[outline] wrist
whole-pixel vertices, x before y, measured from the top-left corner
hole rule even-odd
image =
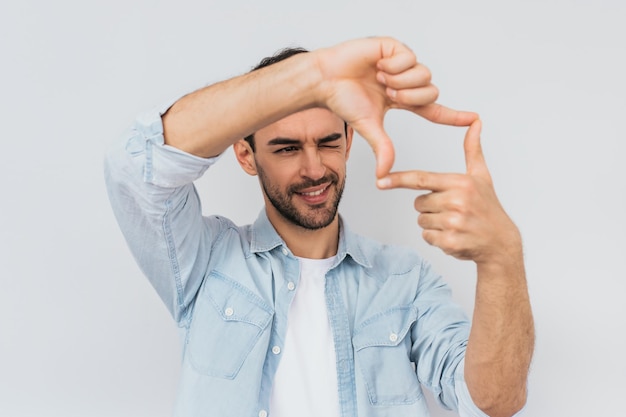
[[[475,260],[479,277],[524,276],[524,258],[522,241],[519,233],[516,229],[511,233],[492,251],[488,255]]]
[[[329,108],[328,103],[329,99],[332,95],[331,82],[328,69],[326,67],[326,62],[332,62],[332,51],[328,48],[323,48],[312,51],[309,56],[310,61],[308,67],[309,75],[308,80],[310,89],[314,102],[314,107]]]

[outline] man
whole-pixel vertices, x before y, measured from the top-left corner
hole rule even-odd
[[[430,81],[430,73],[404,44],[389,38],[367,38],[311,52],[288,51],[254,72],[198,90],[176,101],[171,107],[140,117],[122,143],[112,150],[106,159],[106,177],[112,206],[133,254],[185,334],[181,382],[175,413],[180,416],[428,416],[421,386],[429,388],[444,407],[458,410],[461,416],[511,416],[521,409],[526,400],[526,379],[533,346],[533,327],[526,285],[519,232],[498,203],[480,148],[480,122],[475,114],[452,110],[435,103],[438,93]],[[354,235],[337,213],[354,129],[369,142],[376,154],[378,186],[384,189],[400,187],[432,191],[415,199],[425,240],[457,258],[473,260],[477,266],[476,301],[472,325],[450,298],[449,289],[418,254]],[[383,128],[384,113],[390,108],[407,109],[433,122],[469,127],[465,141],[467,174],[439,174],[417,171],[389,173],[393,163],[393,147]],[[259,177],[266,205],[255,224],[240,227],[219,216],[203,217],[193,183],[231,144],[242,169]]]

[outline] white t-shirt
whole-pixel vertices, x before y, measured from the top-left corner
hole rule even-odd
[[[312,259],[300,258],[300,280],[290,307],[284,347],[280,353],[282,356],[277,369],[270,399],[270,417],[340,417],[336,365],[336,357],[333,338],[327,311],[325,296],[325,276],[336,257],[332,257],[327,259]]]

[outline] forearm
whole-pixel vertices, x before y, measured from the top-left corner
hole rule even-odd
[[[526,281],[521,244],[515,244],[498,262],[487,262],[477,263],[477,278],[476,298],[471,332],[465,358],[465,377],[471,395],[475,403],[491,417],[510,416],[520,409],[526,401],[526,381],[534,344],[534,328]]]
[[[165,143],[201,157],[209,157],[218,155],[235,142],[265,126],[290,114],[316,105],[315,88],[319,83],[315,52],[295,55],[286,60],[254,72],[206,87],[185,96],[175,103],[163,117]]]

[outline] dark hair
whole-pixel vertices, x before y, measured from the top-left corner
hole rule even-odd
[[[249,71],[252,72],[260,69],[274,64],[280,62],[293,56],[298,54],[310,52],[306,49],[301,47],[288,47],[277,51],[274,55],[267,57],[263,58],[257,65]],[[254,133],[253,133],[243,138],[250,146],[253,152],[255,152]],[[344,123],[344,128],[347,136],[347,123]]]
[[[263,58],[256,66],[252,68],[250,72],[252,72],[260,69],[274,64],[301,53],[306,53],[310,51],[301,47],[289,47],[278,51],[274,55],[267,57]],[[255,151],[254,136],[254,132],[244,138],[250,146],[253,152]]]

